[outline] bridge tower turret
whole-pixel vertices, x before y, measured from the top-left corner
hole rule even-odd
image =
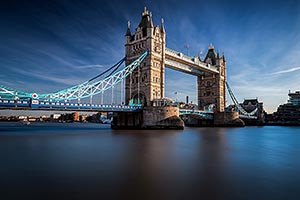
[[[221,112],[225,111],[226,97],[226,86],[225,88],[226,80],[226,63],[224,55],[221,58],[219,54],[220,53],[216,53],[212,44],[211,44],[205,57],[204,62],[207,63],[208,67],[212,65],[216,65],[219,72],[220,73],[207,74],[207,73],[203,76],[199,76],[197,77],[198,87],[198,101],[199,109],[203,109],[208,106],[213,104],[214,106],[215,104],[215,110]]]
[[[134,103],[141,103],[149,106],[153,100],[164,97],[164,87],[165,55],[166,35],[164,25],[164,21],[162,20],[161,26],[154,26],[152,20],[152,15],[145,7],[142,13],[142,18],[138,26],[133,34],[131,34],[130,23],[128,23],[127,31],[125,36],[126,38],[125,48],[126,64],[127,65],[131,63],[147,50],[150,52],[143,62],[131,75],[126,78],[125,94],[125,98],[127,105],[132,99]]]

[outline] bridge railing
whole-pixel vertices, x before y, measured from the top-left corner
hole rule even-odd
[[[179,111],[179,115],[197,115],[206,119],[210,119],[211,120],[213,119],[214,113],[212,112],[200,110],[186,109],[180,109]]]

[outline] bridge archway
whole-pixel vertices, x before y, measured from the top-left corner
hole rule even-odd
[[[145,94],[142,92],[138,93],[136,93],[133,97],[131,102],[136,105],[142,105],[146,106],[147,102]]]
[[[207,104],[204,106],[204,110],[206,110],[210,112],[215,112],[217,108],[215,104]]]

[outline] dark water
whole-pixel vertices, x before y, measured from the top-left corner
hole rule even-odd
[[[0,123],[0,199],[167,199],[287,199],[300,199],[300,127],[257,127],[235,128],[188,128],[184,130],[142,131],[115,131],[110,129],[109,125],[91,124],[50,124],[34,123],[28,126],[12,123]]]

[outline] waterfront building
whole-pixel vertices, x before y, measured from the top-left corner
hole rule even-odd
[[[75,122],[79,122],[80,121],[80,117],[78,112],[74,112],[72,115],[74,123]]]
[[[61,114],[57,113],[53,113],[55,114],[51,114],[50,117],[52,120],[58,120],[61,116]]]
[[[244,102],[240,104],[245,111],[249,113],[253,112],[257,107],[257,110],[255,114],[255,117],[256,115],[258,121],[264,121],[264,113],[263,102],[259,102],[258,99],[259,98],[254,99],[244,99]]]
[[[289,98],[288,103],[291,103],[292,105],[299,106],[300,104],[300,91],[297,91],[294,93],[289,92]]]
[[[297,91],[294,93],[289,92],[288,97],[289,95],[289,99],[287,103],[279,106],[276,113],[273,114],[275,115],[277,120],[282,121],[291,122],[295,122],[300,123],[300,91]]]

